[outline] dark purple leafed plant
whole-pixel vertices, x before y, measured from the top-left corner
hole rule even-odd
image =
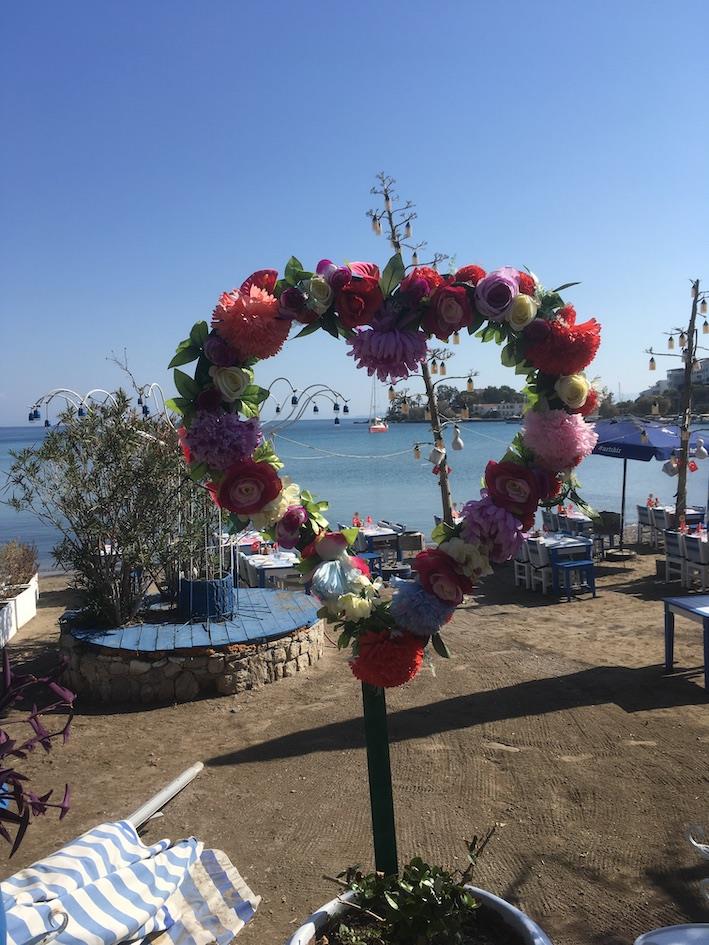
[[[33,817],[46,814],[50,808],[58,808],[60,820],[68,813],[70,798],[69,786],[65,784],[63,797],[60,803],[51,802],[52,789],[40,796],[31,790],[28,777],[16,767],[39,745],[48,753],[51,749],[53,741],[60,738],[64,744],[69,737],[75,694],[58,683],[56,674],[40,677],[29,674],[12,674],[8,652],[3,650],[2,689],[0,696],[0,715],[4,716],[12,706],[22,702],[32,702],[32,709],[27,717],[4,721],[0,731],[0,836],[12,845],[11,856],[16,852]],[[67,712],[63,724],[57,731],[48,731],[43,722],[43,715],[60,711]],[[6,729],[11,726],[17,726],[27,735],[27,725],[33,733],[24,739],[13,738]],[[49,703],[38,708],[35,700],[38,692],[49,693]]]

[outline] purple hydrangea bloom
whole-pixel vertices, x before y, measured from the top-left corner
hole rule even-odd
[[[488,552],[491,562],[502,563],[514,557],[523,542],[523,528],[519,520],[512,514],[494,504],[486,492],[482,491],[480,500],[472,500],[463,507],[461,536],[465,542],[482,545]]]
[[[429,637],[440,630],[443,625],[449,621],[456,608],[427,592],[417,580],[405,580],[393,578],[391,582],[395,589],[390,604],[390,612],[399,627],[419,636]]]
[[[366,368],[369,376],[376,374],[379,380],[395,382],[408,377],[411,371],[415,371],[427,357],[426,334],[418,329],[409,330],[397,327],[398,313],[388,305],[377,316],[372,327],[358,330],[348,342],[352,349],[347,354],[354,357],[358,368]]]
[[[192,454],[193,461],[205,464],[213,469],[224,470],[236,462],[251,456],[256,448],[263,442],[263,436],[258,421],[254,419],[240,420],[235,414],[198,411],[184,439]]]

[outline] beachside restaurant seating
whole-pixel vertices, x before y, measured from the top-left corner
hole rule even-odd
[[[674,526],[674,516],[663,508],[650,508],[649,510],[652,523],[654,530],[654,544],[656,548],[661,547],[664,539],[664,532]]]
[[[531,567],[528,546],[528,542],[523,542],[513,560],[515,586],[519,586],[524,585],[527,590],[531,590]]]
[[[537,585],[541,583],[542,593],[546,594],[552,585],[552,569],[548,549],[542,540],[530,538],[525,542],[529,560],[529,586],[533,591]]]
[[[677,531],[666,529],[663,534],[665,551],[665,582],[679,579],[683,588],[687,586],[687,564],[684,535]]]
[[[570,601],[573,589],[583,589],[591,591],[593,597],[596,598],[595,567],[592,555],[592,541],[589,539],[583,542],[586,550],[567,558],[563,548],[553,547],[549,550],[552,572],[552,584],[554,592],[559,592],[560,579],[563,579],[563,587],[567,600]]]
[[[637,541],[639,545],[644,543],[643,538],[645,531],[648,535],[648,544],[653,545],[656,543],[655,530],[651,514],[651,510],[648,506],[637,505],[638,527]]]
[[[595,548],[597,543],[600,543],[600,552],[602,557],[605,553],[605,542],[607,537],[609,547],[613,549],[615,542],[615,538],[620,537],[621,517],[619,513],[608,511],[600,511],[593,524],[592,533]]]
[[[696,576],[699,580],[702,592],[709,589],[709,542],[696,535],[684,535],[685,559],[685,569],[686,587],[692,587]]]

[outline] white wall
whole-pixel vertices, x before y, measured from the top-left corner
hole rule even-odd
[[[19,594],[5,602],[0,599],[0,648],[4,647],[20,628],[35,616],[37,611],[37,601],[39,597],[38,574],[35,574],[28,584],[23,587]]]

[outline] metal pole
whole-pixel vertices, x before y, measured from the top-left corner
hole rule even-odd
[[[362,693],[373,834],[375,862],[376,870],[387,875],[396,875],[398,867],[389,746],[387,724],[385,693],[383,688],[362,683]]]
[[[627,461],[627,457],[623,459],[623,474],[622,489],[621,510],[620,537],[620,550],[622,551],[624,547],[624,534],[625,518],[626,496]]]
[[[687,336],[687,359],[685,365],[685,371],[680,410],[680,450],[675,522],[676,527],[680,527],[685,523],[687,466],[689,450],[689,430],[691,419],[692,376],[694,357],[696,348],[695,327],[698,308],[699,280],[694,280],[692,306]]]
[[[164,788],[142,805],[125,819],[137,829],[178,794],[182,790],[203,770],[204,766],[202,762],[198,762],[184,771]]]

